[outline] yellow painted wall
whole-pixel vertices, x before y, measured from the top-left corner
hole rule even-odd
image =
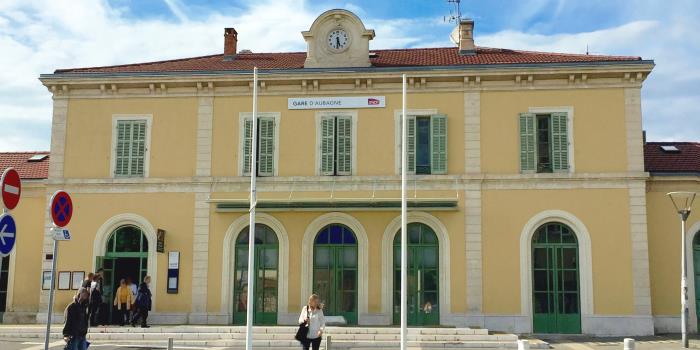
[[[14,280],[12,304],[8,304],[8,311],[25,312],[38,312],[39,288],[39,282],[41,278],[41,260],[44,231],[44,218],[46,214],[46,198],[45,185],[39,183],[31,184],[24,180],[22,191],[22,197],[17,207],[11,213],[15,220],[18,229],[16,244],[14,251],[15,259],[15,271],[9,272]]]
[[[673,191],[692,191],[700,193],[700,182],[662,181],[651,181],[647,187],[647,216],[650,272],[652,311],[653,315],[677,315],[680,307],[680,284],[681,262],[680,251],[681,247],[680,234],[680,219],[666,193]],[[695,202],[693,209],[687,223],[688,235],[694,235],[699,233],[690,231],[700,220],[700,197]],[[695,279],[689,272],[688,279],[688,284],[694,283]],[[691,300],[695,295],[688,295]]]
[[[66,178],[101,178],[110,177],[110,163],[113,157],[111,149],[112,141],[112,120],[114,115],[125,114],[152,114],[149,177],[177,177],[194,176],[195,170],[197,111],[197,98],[173,98],[93,99],[70,99],[68,109],[64,173]]]
[[[632,314],[634,310],[632,275],[631,246],[629,228],[628,193],[626,189],[582,189],[580,190],[485,190],[482,195],[483,282],[484,288],[483,306],[485,314],[520,314],[520,235],[529,218],[545,210],[564,210],[578,217],[586,226],[591,238],[594,314]]]
[[[346,213],[357,219],[363,226],[367,234],[369,242],[368,257],[369,261],[368,308],[369,313],[381,313],[382,277],[382,239],[385,231],[392,220],[398,216],[399,212],[365,212],[359,211]],[[290,312],[294,312],[301,307],[300,302],[301,281],[302,243],[306,229],[311,222],[325,213],[317,212],[274,212],[270,214],[281,222],[289,236],[289,274],[288,303]],[[451,268],[451,312],[466,312],[465,290],[466,286],[466,275],[463,267],[466,263],[464,235],[464,215],[460,210],[451,212],[437,212],[431,213],[443,223],[448,231],[450,242]],[[240,217],[241,213],[217,213],[212,210],[209,245],[209,277],[208,312],[219,312],[221,305],[221,282],[218,277],[222,274],[223,246],[231,242],[224,242],[224,236],[231,223]],[[212,197],[230,198],[242,196],[244,194],[217,194]]]
[[[287,96],[260,96],[258,107],[260,112],[280,112],[279,176],[314,176],[316,169],[316,110],[287,110]],[[376,175],[395,175],[395,127],[394,110],[401,110],[401,94],[386,94],[386,108],[368,109],[357,109],[357,174],[365,176]],[[212,176],[234,176],[238,175],[239,123],[239,113],[252,111],[252,100],[248,97],[216,97],[214,101]],[[448,172],[452,174],[462,173],[464,168],[463,107],[463,93],[441,93],[439,94],[412,94],[409,103],[409,109],[435,109],[448,116]]]
[[[627,170],[626,135],[624,109],[624,89],[573,89],[567,90],[496,91],[481,92],[481,163],[483,172],[493,174],[519,173],[519,114],[525,112],[531,107],[547,107],[574,106],[573,138],[575,171],[583,173],[590,172],[622,172]]]
[[[172,193],[102,194],[91,194],[73,193],[72,197],[74,206],[74,217],[68,226],[73,240],[60,243],[57,271],[89,271],[93,265],[93,243],[99,227],[113,216],[125,213],[137,214],[148,220],[154,227],[166,230],[165,251],[180,251],[180,281],[178,294],[166,294],[167,253],[157,254],[158,279],[155,294],[157,295],[156,306],[158,312],[189,312],[191,308],[192,261],[194,194]],[[66,307],[75,291],[56,291],[56,310],[61,310]]]

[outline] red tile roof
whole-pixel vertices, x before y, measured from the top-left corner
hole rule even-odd
[[[371,50],[372,56],[370,60],[374,67],[452,66],[473,65],[526,64],[561,63],[640,61],[641,57],[627,56],[614,56],[550,53],[478,47],[476,55],[468,56],[459,55],[457,47],[444,47],[442,48],[428,48]],[[306,52],[290,52],[288,53],[251,53],[239,54],[230,60],[225,60],[222,54],[172,60],[112,66],[65,69],[58,69],[54,73],[104,73],[169,72],[226,71],[241,71],[252,70],[254,66],[267,70],[302,69],[306,56]]]
[[[644,147],[644,151],[645,171],[652,173],[674,173],[695,174],[700,176],[700,142],[647,142]],[[672,152],[664,151],[660,146],[675,146],[680,152]]]
[[[49,157],[38,161],[29,161],[29,158],[35,155],[49,155],[48,151],[44,152],[4,152],[0,153],[0,173],[4,171],[6,168],[11,167],[18,171],[21,179],[47,179],[48,177]]]

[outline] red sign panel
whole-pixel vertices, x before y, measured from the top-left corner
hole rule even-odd
[[[70,221],[72,217],[73,209],[72,201],[69,195],[64,191],[57,191],[52,197],[50,210],[52,219],[55,225],[59,227],[63,227],[67,226]]]
[[[12,168],[7,168],[4,172],[0,181],[0,188],[2,195],[2,200],[5,207],[9,210],[14,209],[17,205],[20,199],[21,191],[21,182],[20,177],[17,171]]]

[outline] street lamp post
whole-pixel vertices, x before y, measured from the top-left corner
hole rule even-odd
[[[681,313],[681,330],[683,347],[688,349],[689,345],[687,335],[687,320],[688,316],[687,297],[687,271],[686,248],[686,236],[685,232],[686,228],[686,222],[691,212],[691,207],[696,196],[696,192],[669,192],[668,195],[681,219],[681,247],[682,251],[681,256],[682,261],[681,282],[681,304],[682,308]]]

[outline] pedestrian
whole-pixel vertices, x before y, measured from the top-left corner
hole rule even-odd
[[[89,295],[88,290],[82,290],[77,295],[73,303],[69,304],[65,311],[65,324],[62,333],[67,345],[65,347],[66,350],[85,350],[88,348],[88,344],[86,340],[86,336],[88,329],[88,323],[87,310]]]
[[[319,350],[320,345],[325,327],[325,317],[322,309],[323,305],[320,303],[318,295],[312,294],[308,300],[308,304],[302,308],[299,318],[299,324],[306,323],[308,327],[307,341],[301,342],[304,350]]]
[[[101,275],[99,271],[93,275],[89,290],[90,294],[89,299],[88,313],[89,317],[89,325],[92,327],[98,326],[99,324],[103,324],[100,319],[101,313],[100,311],[102,302],[102,290]]]
[[[140,318],[142,328],[148,328],[151,327],[147,325],[147,321],[148,313],[151,309],[152,301],[152,297],[151,292],[149,288],[150,280],[151,280],[150,276],[145,276],[142,283],[139,286],[135,304],[137,310],[134,317],[131,322],[132,327],[135,327],[137,322]]]
[[[125,279],[120,279],[120,285],[116,291],[113,305],[117,308],[119,319],[120,326],[124,326],[129,320],[129,312],[132,302],[131,291],[127,284]]]
[[[132,303],[130,309],[130,311],[129,320],[133,319],[136,315],[137,312],[135,307],[136,297],[137,299],[138,288],[137,284],[133,282],[133,280],[131,276],[126,277],[127,282],[127,286],[128,286],[132,296],[132,300],[131,298]]]
[[[84,290],[86,290],[89,292],[94,275],[91,271],[90,273],[88,273],[86,278],[83,280],[81,285],[78,291],[78,294]]]

